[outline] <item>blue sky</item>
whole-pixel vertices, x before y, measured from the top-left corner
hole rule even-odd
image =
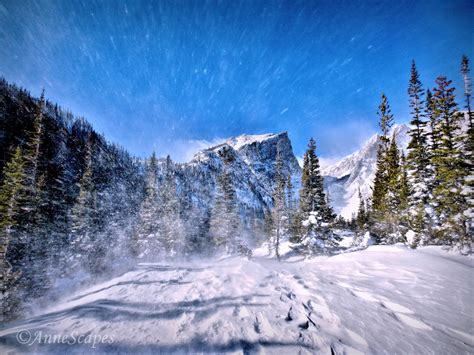
[[[459,61],[464,52],[474,61],[473,34],[474,2],[469,0],[423,1],[252,1],[166,1],[132,0],[128,1],[0,0],[0,74],[10,81],[23,86],[36,95],[43,86],[49,98],[85,117],[110,140],[120,144],[136,155],[147,156],[154,150],[161,156],[166,154],[183,161],[195,149],[233,135],[288,131],[297,155],[301,155],[311,135],[317,140],[320,155],[329,158],[348,154],[377,129],[377,107],[381,92],[387,93],[397,122],[406,122],[408,118],[407,85],[411,59],[416,60],[424,87],[433,87],[436,75],[444,74],[453,80],[460,93]]]

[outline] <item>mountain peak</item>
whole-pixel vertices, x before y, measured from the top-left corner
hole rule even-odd
[[[238,150],[243,147],[250,144],[257,143],[261,143],[265,141],[282,138],[284,137],[288,138],[287,132],[283,132],[279,133],[269,133],[257,135],[249,135],[245,134],[230,138],[225,142],[236,150]]]
[[[331,197],[331,203],[336,213],[340,214],[346,218],[351,218],[352,213],[356,212],[359,203],[358,192],[360,190],[364,198],[370,197],[372,184],[375,172],[377,150],[380,140],[380,136],[374,133],[363,145],[360,149],[343,158],[338,162],[322,169],[322,173],[325,177],[325,183]],[[395,133],[396,141],[401,150],[406,150],[410,138],[409,134],[409,126],[405,124],[396,124],[392,128],[389,134],[391,138]]]

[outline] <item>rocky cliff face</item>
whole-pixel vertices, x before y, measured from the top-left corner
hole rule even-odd
[[[274,184],[276,158],[278,146],[282,156],[284,174],[291,174],[293,181],[298,182],[301,176],[301,169],[293,152],[287,132],[276,134],[254,135],[244,135],[228,139],[225,143],[199,151],[189,163],[177,165],[178,174],[181,178],[182,184],[190,186],[195,199],[201,204],[208,205],[215,191],[217,178],[222,172],[224,166],[222,158],[223,151],[227,150],[234,158],[230,164],[230,170],[235,186],[238,200],[241,208],[250,209],[261,212],[271,207]]]

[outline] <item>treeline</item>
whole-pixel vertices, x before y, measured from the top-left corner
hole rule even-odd
[[[473,115],[470,102],[471,94],[468,57],[462,56],[460,72],[464,83],[464,111],[458,106],[452,81],[443,76],[436,77],[434,89],[424,91],[414,60],[411,67],[408,93],[412,119],[410,123],[410,140],[407,150],[407,157],[398,149],[396,136],[388,136],[394,120],[387,98],[384,94],[378,111],[381,133],[377,156],[377,163],[372,198],[367,202],[361,198],[358,214],[353,223],[361,233],[368,230],[376,237],[377,242],[388,244],[405,241],[415,248],[420,245],[437,244],[449,245],[468,253],[472,251],[474,224],[474,189],[473,158],[474,138]]]
[[[377,153],[376,169],[371,198],[365,201],[359,189],[359,211],[349,222],[333,214],[324,189],[314,139],[310,140],[304,159],[301,188],[298,201],[293,201],[290,195],[285,195],[285,182],[289,177],[281,176],[278,168],[282,166],[277,156],[274,206],[268,222],[267,235],[270,246],[278,259],[282,240],[290,240],[296,252],[310,254],[331,252],[338,248],[339,237],[333,231],[346,228],[356,231],[355,246],[362,242],[367,233],[379,244],[407,243],[414,248],[423,245],[447,245],[468,254],[472,252],[474,225],[474,174],[473,159],[474,137],[473,116],[470,103],[471,89],[468,58],[463,55],[460,70],[464,84],[464,112],[458,107],[452,82],[442,75],[435,79],[436,88],[424,92],[414,60],[411,67],[408,92],[412,118],[410,124],[410,140],[407,150],[407,157],[399,148],[395,134],[390,135],[394,120],[386,95],[382,94],[377,114],[381,131]]]
[[[45,294],[58,279],[65,279],[81,270],[92,274],[102,272],[119,259],[118,246],[131,238],[134,216],[142,198],[141,163],[119,147],[109,144],[82,118],[77,117],[44,99],[44,92],[39,100],[31,97],[29,93],[12,85],[1,79],[0,84],[0,265],[1,274],[0,285],[2,295],[2,318],[7,319],[18,311],[21,300],[35,299]]]

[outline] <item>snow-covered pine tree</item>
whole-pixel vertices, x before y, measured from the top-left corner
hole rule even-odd
[[[280,146],[278,143],[277,147],[277,151],[275,169],[275,179],[273,197],[273,202],[274,204],[272,212],[273,229],[272,238],[273,249],[278,260],[280,260],[280,248],[281,242],[288,232],[288,213],[286,195],[285,191],[287,179],[283,172],[283,164]]]
[[[323,181],[320,171],[319,159],[316,154],[316,145],[314,139],[311,137],[304,158],[300,195],[300,208],[298,214],[298,221],[301,221],[301,234],[300,238],[292,238],[298,244],[294,247],[301,252],[306,253],[311,253],[328,252],[333,248],[337,246],[338,238],[330,228],[330,223],[334,220],[334,215],[331,208],[328,204],[324,190]]]
[[[323,181],[320,171],[319,159],[316,154],[316,145],[314,139],[311,138],[304,156],[302,179],[300,194],[300,213],[307,216],[309,212],[318,212],[325,222],[330,222],[333,218],[333,213],[331,207],[327,204],[326,195],[324,190]]]
[[[401,215],[401,175],[400,154],[396,140],[395,134],[394,134],[390,143],[389,149],[386,156],[387,172],[387,208],[382,218],[384,219],[382,221],[385,225],[386,231],[386,235],[382,237],[382,242],[388,244],[392,244],[402,240],[402,231],[401,226],[402,222]]]
[[[157,179],[157,159],[154,151],[146,165],[146,176],[144,198],[140,206],[137,225],[134,233],[133,254],[140,259],[151,259],[158,256],[165,251],[160,241],[159,228],[160,230],[159,219],[159,211],[157,199],[159,193]]]
[[[25,187],[25,180],[24,163],[21,148],[17,146],[11,158],[5,166],[3,174],[3,182],[0,188],[0,273],[0,289],[2,296],[2,309],[0,321],[5,321],[13,317],[19,304],[17,289],[17,284],[18,280],[21,276],[21,271],[13,268],[9,259],[11,256],[9,249],[12,243],[12,239],[16,237],[14,229],[21,211],[20,200],[20,196]]]
[[[288,236],[289,240],[291,240],[298,235],[298,228],[297,226],[298,222],[296,221],[297,217],[297,206],[294,195],[294,190],[291,173],[287,176],[286,191],[286,201],[287,205],[288,225]]]
[[[370,221],[374,234],[380,239],[385,235],[386,231],[382,222],[388,207],[387,194],[388,196],[388,175],[387,156],[389,149],[389,140],[388,135],[393,124],[393,116],[386,95],[382,93],[380,106],[377,113],[379,117],[379,126],[381,130],[381,134],[379,138],[379,143],[377,150],[376,167],[372,193],[370,212]]]
[[[362,232],[366,229],[367,225],[367,217],[366,204],[365,200],[362,195],[361,191],[359,186],[358,193],[359,203],[357,215],[356,220],[357,227],[359,232]]]
[[[425,225],[426,233],[423,243],[429,243],[434,241],[435,230],[436,230],[439,223],[435,210],[433,195],[433,192],[438,183],[435,177],[436,166],[435,165],[436,160],[434,158],[437,153],[440,142],[439,119],[434,113],[434,105],[433,96],[431,90],[427,89],[426,93],[425,110],[425,116],[428,120],[428,153],[429,163],[426,168],[427,184],[427,192],[428,198],[425,204],[425,213],[424,217],[427,221],[421,222],[421,205],[418,206],[417,213],[419,225]]]
[[[468,57],[464,54],[461,61],[461,74],[463,78],[464,88],[465,103],[465,107],[467,111],[468,117],[468,129],[473,130],[474,120],[473,113],[471,109],[470,99],[472,94],[472,90],[470,74],[469,61]]]
[[[31,197],[35,195],[38,181],[40,157],[40,151],[42,140],[44,127],[43,118],[43,112],[45,105],[44,89],[43,90],[39,101],[36,107],[35,118],[33,124],[33,131],[31,132],[31,136],[27,144],[25,151],[26,184],[29,190]]]
[[[70,265],[71,269],[84,268],[88,271],[93,272],[97,271],[95,266],[99,261],[96,257],[97,248],[101,246],[95,245],[96,238],[97,210],[97,192],[94,184],[93,175],[93,164],[92,160],[93,152],[93,147],[90,138],[85,146],[85,167],[79,183],[79,193],[72,209],[70,218],[71,222],[71,261]]]
[[[400,172],[398,193],[399,195],[399,211],[401,218],[401,222],[404,227],[407,228],[409,227],[409,221],[410,217],[409,212],[409,198],[412,194],[412,187],[409,180],[408,175],[408,171],[406,159],[405,155],[403,151],[401,151],[400,160]]]
[[[231,148],[224,147],[219,153],[223,162],[223,169],[217,180],[217,187],[212,208],[210,222],[210,235],[215,253],[221,251],[230,254],[250,255],[251,252],[242,239],[240,234],[241,228],[241,223],[237,203],[236,194],[231,174],[231,165],[235,158]]]
[[[464,138],[463,151],[465,170],[468,172],[464,179],[464,184],[462,194],[465,198],[466,204],[466,208],[464,212],[464,215],[466,219],[468,232],[469,235],[474,235],[474,119],[470,101],[472,89],[470,75],[469,60],[467,56],[463,55],[461,62],[461,72],[463,79],[464,85],[465,107],[467,111],[468,121],[468,128]],[[471,241],[466,240],[464,244],[470,243]]]
[[[428,169],[429,161],[428,133],[426,129],[427,122],[424,119],[424,106],[422,85],[419,79],[419,75],[414,61],[413,60],[411,68],[408,92],[412,118],[410,122],[410,141],[408,145],[408,154],[406,159],[408,179],[412,190],[409,199],[409,211],[410,215],[417,219],[418,224],[423,216],[418,214],[420,204],[425,205],[428,200],[428,195],[429,173]]]
[[[439,233],[438,237],[445,243],[452,245],[461,245],[470,244],[470,237],[467,230],[467,222],[463,213],[466,205],[465,199],[462,192],[465,177],[467,173],[464,168],[464,163],[462,157],[462,144],[459,134],[462,118],[455,101],[454,87],[450,87],[451,81],[444,76],[439,76],[436,80],[437,85],[433,93],[433,114],[437,123],[437,128],[440,133],[440,140],[437,149],[433,152],[432,163],[435,168],[435,179],[437,183],[433,191],[434,205],[440,222]]]
[[[47,279],[37,271],[44,267],[44,252],[46,249],[47,240],[43,239],[47,236],[37,223],[39,211],[38,200],[43,192],[39,189],[45,187],[44,184],[40,187],[40,176],[42,172],[40,169],[42,154],[42,146],[44,135],[44,117],[45,99],[43,90],[39,101],[34,103],[34,116],[32,130],[28,132],[27,136],[26,145],[23,151],[24,167],[24,189],[21,190],[20,201],[21,215],[18,216],[18,235],[16,248],[19,252],[16,256],[22,272],[22,276],[20,281],[21,287],[29,295],[38,296],[41,288],[36,286]]]
[[[173,256],[183,252],[184,244],[184,227],[180,212],[180,202],[178,196],[174,164],[168,154],[166,160],[164,184],[161,190],[162,195],[161,202],[161,216],[160,227],[161,234],[160,238],[166,250],[167,254]]]

